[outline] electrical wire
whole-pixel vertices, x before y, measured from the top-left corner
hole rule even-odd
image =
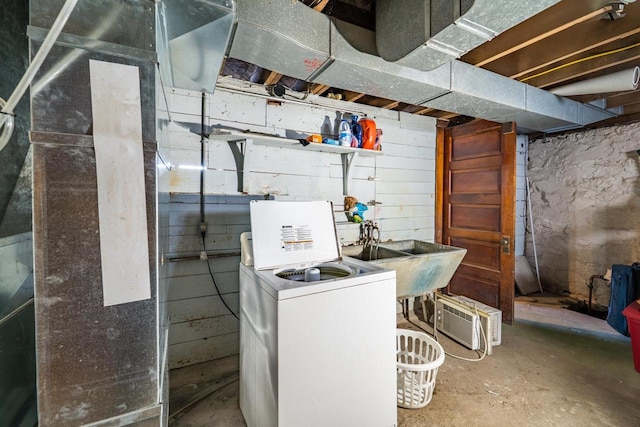
[[[452,354],[443,349],[446,355],[460,360],[472,362],[478,362],[484,359],[487,353],[488,345],[484,330],[481,321],[479,321],[480,330],[480,334],[482,339],[484,343],[484,349],[481,356],[479,358],[475,359],[468,358]],[[437,314],[437,304],[436,306],[437,298],[435,291],[432,298],[434,310],[434,316],[438,315]],[[433,335],[435,340],[442,346],[442,343],[439,342],[437,334],[436,320],[434,319]],[[479,320],[479,314],[477,308],[474,303],[474,308],[476,316],[477,316]]]
[[[239,320],[238,316],[235,313],[230,307],[225,300],[222,295],[219,289],[210,266],[209,260],[207,257],[206,261],[209,273],[217,293],[219,297],[223,304],[227,309],[235,318]],[[202,240],[202,244],[205,255],[206,257],[206,250],[204,233],[203,231]]]
[[[224,299],[219,289],[211,268],[207,254],[206,244],[205,240],[206,234],[205,209],[204,179],[205,161],[205,150],[206,138],[207,138],[205,126],[206,106],[206,95],[203,91],[201,101],[201,152],[200,185],[200,231],[202,239],[202,244],[203,250],[201,258],[206,261],[209,273],[218,296],[227,309],[235,318],[239,320],[238,316],[237,316]]]
[[[311,89],[311,84],[307,83],[306,91],[305,91],[303,96],[299,97],[285,92],[283,97],[286,97],[291,98],[295,100],[306,100],[308,97],[310,93]],[[288,86],[283,83],[283,86],[290,91],[295,91],[293,88],[299,80],[297,80],[296,83],[292,84],[291,87]]]
[[[612,50],[593,55],[566,63],[550,69],[525,78],[518,81],[524,82],[547,74],[582,62],[620,52],[640,46],[640,42],[633,44],[625,47]]]

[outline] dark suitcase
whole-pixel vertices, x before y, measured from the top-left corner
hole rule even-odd
[[[621,265],[613,265],[611,277],[611,295],[607,318],[607,323],[618,332],[626,336],[629,336],[627,321],[622,312],[627,306],[640,297],[640,263],[635,263],[631,266]]]

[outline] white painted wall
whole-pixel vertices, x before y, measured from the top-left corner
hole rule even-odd
[[[207,100],[207,126],[220,126],[286,136],[296,133],[337,133],[335,119],[344,113],[367,114],[383,131],[383,155],[376,157],[361,157],[356,160],[349,193],[364,203],[375,201],[381,203],[370,207],[364,218],[378,221],[382,240],[416,239],[434,241],[435,144],[435,119],[312,96],[305,103],[291,100],[272,102],[265,97],[218,88]],[[281,200],[332,200],[341,244],[357,241],[360,226],[347,222],[342,210],[343,196],[341,155],[334,153],[325,153],[255,145],[250,148],[251,164],[245,175],[251,197],[238,193],[236,165],[227,142],[211,139],[206,147],[205,191],[207,195],[207,218],[209,233],[206,239],[207,249],[224,253],[239,252],[239,233],[249,230],[248,200],[268,196]],[[179,367],[238,353],[238,324],[220,302],[203,261],[183,261],[170,264],[168,305],[171,319],[169,358],[171,367]],[[200,150],[200,127],[201,93],[175,90],[170,94],[171,118],[170,131],[172,168],[171,175],[172,206],[170,230],[171,257],[198,254],[203,247],[198,235],[199,211],[198,205]],[[223,297],[236,312],[238,307],[238,255],[209,261]],[[184,123],[192,123],[193,134]]]

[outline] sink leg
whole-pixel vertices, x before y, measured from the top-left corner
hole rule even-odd
[[[427,297],[428,293],[426,293],[421,295],[421,304],[422,308],[423,320],[425,323],[428,323],[427,313],[426,302]]]
[[[420,299],[421,306],[423,318],[424,323],[428,323],[427,299],[432,294],[428,291],[427,293],[419,295]],[[410,301],[408,298],[402,300],[402,308],[403,316],[406,320],[410,320],[411,315],[410,306]]]
[[[402,299],[401,302],[402,306],[402,310],[403,316],[406,320],[409,320],[409,314],[410,316],[409,310],[409,306],[408,299]]]

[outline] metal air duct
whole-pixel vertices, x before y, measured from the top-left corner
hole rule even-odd
[[[612,112],[566,99],[480,68],[452,59],[455,55],[441,56],[423,45],[393,63],[377,55],[380,43],[376,33],[326,16],[316,12],[297,1],[283,0],[238,0],[237,5],[237,29],[229,53],[231,57],[255,64],[282,74],[308,81],[404,102],[500,122],[515,121],[521,132],[558,130],[578,127],[615,116]],[[491,1],[477,0],[464,15],[438,33],[442,43],[458,39],[455,35],[462,28],[469,33],[468,21],[481,25],[498,20],[493,32],[506,30],[509,24],[514,25],[557,1],[553,0],[542,2],[545,6],[536,7],[537,2],[524,2],[512,0]],[[507,11],[518,16],[512,20],[497,19]],[[458,46],[461,52],[476,46],[463,41]],[[304,25],[290,25],[291,22],[304,22]]]
[[[560,1],[558,0],[523,1],[505,0],[417,0],[399,3],[393,0],[376,0],[376,38],[379,55],[386,60],[417,69],[428,71],[459,57],[501,33]]]
[[[326,65],[330,59],[330,22],[327,16],[317,12],[297,1],[283,0],[238,0],[236,7],[237,25],[229,56],[296,78],[311,81],[316,71]]]
[[[354,47],[354,43],[361,48],[368,48],[370,52],[375,46],[375,33],[348,23],[334,20],[330,24],[331,34],[331,63],[316,75],[313,82],[342,88],[375,96],[419,105],[424,102],[442,95],[449,91],[450,83],[450,70],[448,66],[444,66],[432,71],[423,71],[389,62],[376,55],[363,52]]]
[[[229,0],[208,0],[196,2],[192,0],[163,0],[158,3],[158,8],[161,39],[158,48],[161,70],[165,82],[174,87],[213,93],[217,77],[221,68],[233,24],[234,2]]]

